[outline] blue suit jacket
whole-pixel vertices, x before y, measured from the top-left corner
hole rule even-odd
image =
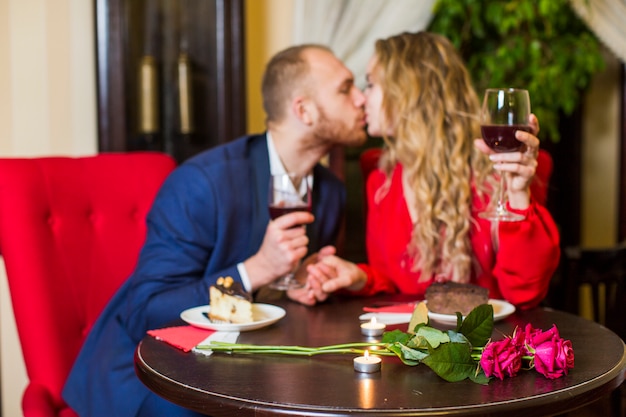
[[[185,162],[168,177],[158,194],[147,219],[148,231],[135,271],[111,300],[92,329],[74,365],[64,389],[64,399],[80,416],[134,416],[150,393],[135,375],[133,364],[134,349],[148,330],[163,327],[177,319],[181,311],[194,306],[208,304],[208,288],[220,276],[230,276],[240,280],[236,265],[256,253],[262,242],[269,218],[268,207],[269,161],[265,135],[244,137],[204,152]],[[316,251],[322,246],[335,243],[342,219],[345,200],[345,186],[328,170],[318,164],[314,169],[313,210],[316,222],[306,228],[311,241],[310,252]]]

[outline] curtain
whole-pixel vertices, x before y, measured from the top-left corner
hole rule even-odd
[[[294,9],[293,43],[319,43],[329,46],[335,53],[354,73],[357,86],[361,88],[365,86],[365,67],[374,50],[375,40],[406,31],[416,31],[426,29],[432,18],[432,8],[436,0],[295,0]]]
[[[624,63],[626,63],[626,0],[570,0],[571,5],[576,12],[587,25],[606,46]]]

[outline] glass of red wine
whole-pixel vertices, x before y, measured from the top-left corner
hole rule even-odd
[[[481,111],[481,129],[483,138],[486,144],[497,153],[525,151],[525,144],[515,138],[516,130],[532,131],[529,124],[530,108],[530,101],[528,91],[523,89],[508,88],[486,89]],[[497,191],[497,196],[493,197],[487,211],[479,213],[479,217],[495,221],[518,221],[523,220],[525,216],[506,210],[506,172],[500,172],[500,185]]]
[[[270,218],[273,220],[281,216],[292,212],[301,211],[311,211],[311,188],[308,180],[308,176],[302,176],[291,173],[271,175],[270,179],[268,201]],[[304,287],[304,284],[298,281],[295,276],[296,267],[293,271],[279,278],[270,284],[271,289],[284,290]]]

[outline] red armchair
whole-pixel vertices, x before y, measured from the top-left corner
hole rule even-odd
[[[67,417],[77,415],[62,401],[61,392],[66,378],[87,333],[109,299],[133,269],[146,232],[145,217],[162,182],[175,166],[174,159],[162,153],[139,152],[102,154],[86,157],[0,158],[0,253],[4,259],[17,327],[29,382],[22,399],[24,417],[62,416]]]

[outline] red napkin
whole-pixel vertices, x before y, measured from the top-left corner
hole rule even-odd
[[[385,306],[377,307],[369,307],[367,306],[362,309],[367,312],[388,313],[413,313],[417,302],[410,302],[406,303],[394,304]]]
[[[177,326],[153,330],[149,330],[147,333],[157,339],[165,342],[186,352],[188,352],[216,331],[213,330],[203,329],[188,325]]]

